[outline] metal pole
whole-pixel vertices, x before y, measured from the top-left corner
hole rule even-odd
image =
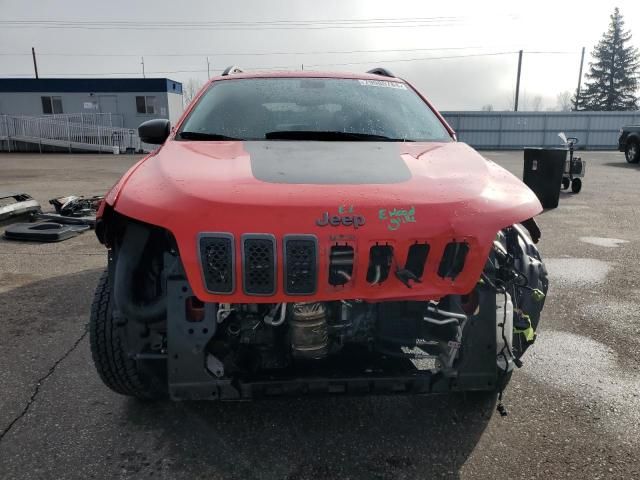
[[[210,77],[210,66],[209,57],[206,57],[207,67],[207,75],[209,79]]]
[[[146,78],[145,71],[145,67],[144,58],[142,55],[141,59],[142,71],[143,78]]]
[[[581,93],[581,81],[582,77],[583,67],[585,52],[585,47],[582,47],[581,56],[580,66],[579,71],[579,76],[578,83],[575,100],[574,110],[577,111],[578,109],[580,93]]]
[[[39,119],[35,121],[38,126],[38,135],[39,149],[39,153],[42,154],[42,135],[41,122]]]
[[[518,63],[517,76],[516,89],[515,96],[514,111],[518,112],[519,94],[520,85],[521,71],[522,60],[523,54],[523,50],[519,51]]]
[[[9,153],[11,153],[11,136],[9,126],[8,116],[5,114],[3,117],[7,135],[7,144]]]
[[[66,127],[67,129],[67,133],[68,147],[69,153],[72,153],[71,136],[70,123],[70,119],[71,118],[67,117]]]
[[[35,78],[37,79],[39,78],[37,64],[36,56],[34,47],[32,47],[32,55],[34,68],[35,74]]]

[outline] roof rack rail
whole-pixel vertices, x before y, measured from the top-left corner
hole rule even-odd
[[[222,76],[227,76],[233,74],[241,73],[245,72],[239,67],[234,65],[228,67],[223,71]]]
[[[371,74],[395,78],[395,74],[394,76],[388,69],[380,67],[377,67],[366,72],[366,73]]]

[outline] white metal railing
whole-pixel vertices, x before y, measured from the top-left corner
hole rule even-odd
[[[64,121],[68,120],[73,123],[78,123],[86,125],[97,125],[122,128],[123,124],[123,116],[119,114],[94,112],[88,113],[80,112],[82,113],[67,113],[43,115],[44,118],[50,118],[59,119]]]
[[[0,139],[24,141],[44,145],[54,145],[63,147],[101,151],[124,152],[130,150],[137,152],[142,151],[151,151],[154,147],[141,142],[135,130],[88,123],[80,123],[72,121],[73,117],[50,116],[36,117],[9,115],[0,115]]]

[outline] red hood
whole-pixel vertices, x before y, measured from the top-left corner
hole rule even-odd
[[[479,277],[496,232],[506,226],[537,215],[542,209],[535,195],[517,178],[462,143],[297,142],[289,141],[247,142],[200,142],[168,141],[158,153],[137,165],[117,194],[116,210],[124,215],[168,229],[176,238],[189,281],[195,293],[203,300],[232,302],[293,301],[279,289],[276,295],[260,300],[240,292],[227,296],[208,294],[203,284],[197,252],[197,239],[200,232],[229,232],[238,240],[243,233],[271,233],[278,239],[287,234],[312,234],[318,237],[321,270],[325,267],[329,246],[341,235],[355,245],[357,261],[353,289],[319,288],[313,299],[359,298],[363,299],[437,297],[450,293],[465,293],[471,290]],[[409,244],[419,239],[431,243],[430,258],[453,239],[468,242],[471,248],[464,271],[455,281],[425,282],[410,290],[393,278],[384,289],[358,290],[356,271],[366,272],[369,245],[382,241],[393,243],[399,259],[405,258]],[[316,225],[326,211],[330,217],[338,214],[365,219],[358,229],[347,220],[347,225]]]

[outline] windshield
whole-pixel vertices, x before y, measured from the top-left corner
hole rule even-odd
[[[238,79],[215,82],[200,99],[184,123],[176,138],[192,140],[222,140],[227,139],[250,140],[280,139],[303,140],[326,140],[415,141],[452,141],[449,133],[427,104],[408,86],[403,83],[375,80],[320,78],[258,78],[254,79]]]

